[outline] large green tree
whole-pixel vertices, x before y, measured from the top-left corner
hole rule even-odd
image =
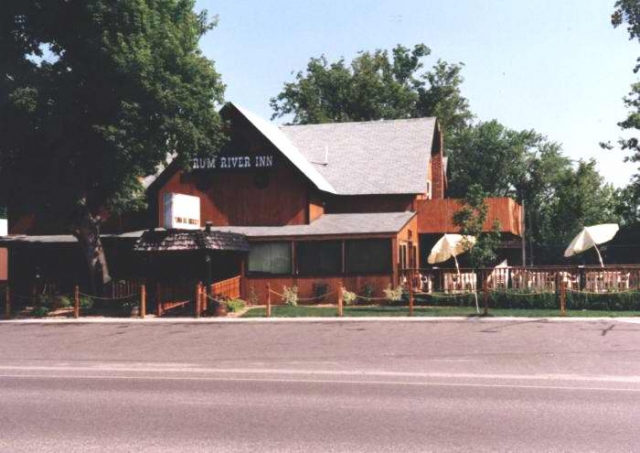
[[[312,124],[330,122],[361,121],[437,116],[447,133],[463,128],[471,121],[472,117],[467,100],[461,93],[462,75],[462,64],[452,64],[439,60],[430,71],[424,71],[424,58],[430,55],[430,49],[422,43],[411,49],[398,45],[390,51],[376,50],[372,52],[361,52],[349,63],[343,58],[331,63],[324,56],[310,60],[305,71],[298,72],[293,82],[285,83],[282,91],[270,101],[276,118],[288,116],[293,124]]]
[[[142,191],[138,177],[150,174],[172,154],[186,164],[193,155],[214,153],[220,147],[222,123],[215,106],[222,102],[224,87],[213,63],[202,55],[198,47],[199,39],[214,26],[205,13],[194,13],[194,0],[6,0],[0,3],[0,179],[0,202],[12,208],[25,207],[46,218],[63,219],[83,247],[93,283],[98,276],[104,283],[110,278],[99,235],[102,214],[130,208],[139,203]]]
[[[630,40],[635,40],[640,42],[640,0],[618,0],[615,4],[613,13],[611,17],[612,26],[617,27],[626,25]],[[631,85],[631,89],[629,93],[623,100],[624,104],[628,109],[628,113],[627,117],[617,124],[623,129],[632,134],[640,129],[640,81]],[[640,162],[640,139],[636,136],[619,139],[619,144],[623,150],[631,152],[630,156],[625,160],[635,163]],[[640,192],[640,174],[635,174],[633,183],[636,187],[635,191]],[[636,74],[640,69],[640,59],[639,57],[633,70]]]
[[[512,130],[494,120],[476,124],[457,133],[449,143],[450,196],[469,198],[469,188],[476,184],[489,196],[511,196],[524,205],[525,211],[527,244],[529,260],[537,263],[556,262],[561,259],[563,250],[573,235],[586,225],[612,221],[619,222],[623,215],[632,216],[634,211],[628,206],[628,194],[614,191],[610,185],[606,184],[598,172],[594,161],[580,162],[575,166],[563,153],[560,145],[531,130],[518,131]]]

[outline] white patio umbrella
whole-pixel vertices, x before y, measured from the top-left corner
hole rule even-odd
[[[611,240],[619,230],[618,224],[600,224],[586,227],[574,238],[566,250],[564,256],[567,258],[585,251],[593,247],[596,250],[601,266],[604,267],[602,257],[598,249],[597,245],[605,243]]]
[[[457,256],[462,254],[469,250],[476,242],[476,238],[473,236],[465,236],[458,234],[445,234],[433,247],[428,257],[428,264],[434,264],[446,261],[453,257],[459,275],[460,272]]]
[[[434,264],[446,261],[452,257],[454,258],[459,280],[461,276],[457,256],[467,252],[476,242],[476,237],[467,235],[465,236],[458,234],[445,234],[433,247],[429,256],[428,257],[428,264]],[[479,307],[477,298],[477,294],[474,290],[474,294],[477,314],[479,312]]]

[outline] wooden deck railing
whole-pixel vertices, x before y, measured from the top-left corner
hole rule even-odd
[[[211,285],[210,290],[211,297],[218,299],[237,299],[241,297],[241,290],[242,276],[237,276],[232,278],[218,282]]]
[[[640,265],[612,265],[603,267],[593,266],[548,266],[526,267],[502,267],[476,270],[462,269],[458,272],[455,268],[403,269],[400,272],[404,284],[411,282],[414,290],[425,293],[442,292],[451,293],[477,291],[485,285],[488,290],[505,290],[509,289],[536,292],[557,292],[563,282],[568,290],[601,293],[640,290]]]

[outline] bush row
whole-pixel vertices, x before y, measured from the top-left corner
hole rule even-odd
[[[640,311],[640,291],[594,294],[567,292],[566,305],[568,310],[596,310],[619,311]],[[560,305],[559,295],[553,292],[539,293],[512,290],[492,291],[489,298],[489,308],[515,309],[559,309]],[[416,298],[416,303],[434,306],[467,307],[475,306],[474,294],[437,294],[421,296]],[[483,304],[483,294],[478,292],[478,301],[481,307]]]

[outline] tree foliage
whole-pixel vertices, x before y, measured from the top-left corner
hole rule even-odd
[[[463,199],[464,205],[453,215],[453,221],[456,226],[460,227],[460,234],[467,236],[473,236],[476,240],[474,245],[468,241],[463,246],[469,254],[469,262],[472,268],[476,269],[490,266],[495,263],[497,256],[496,251],[500,244],[500,223],[496,220],[493,225],[492,230],[488,232],[484,232],[484,225],[488,217],[488,206],[486,202],[487,194],[478,183],[470,186],[466,195]]]
[[[92,0],[74,1],[6,0],[0,4],[0,163],[0,194],[9,208],[19,206],[65,220],[80,239],[94,241],[92,250],[86,249],[90,261],[100,252],[97,230],[101,211],[127,209],[138,203],[141,192],[139,177],[154,173],[170,154],[187,163],[192,155],[213,153],[220,146],[222,125],[215,106],[222,102],[224,87],[212,62],[202,55],[198,47],[199,38],[214,26],[205,13],[195,14],[193,0]]]
[[[310,59],[305,71],[297,72],[294,82],[285,83],[283,90],[270,101],[274,112],[273,118],[290,116],[292,124],[311,124],[331,122],[362,121],[437,116],[446,131],[453,131],[466,126],[472,118],[467,99],[461,95],[462,64],[452,64],[439,60],[430,71],[423,71],[424,60],[432,51],[423,44],[418,44],[412,49],[399,45],[390,51],[380,50],[362,52],[348,64],[344,58],[330,63],[325,56]]]
[[[617,27],[626,25],[630,40],[635,40],[640,42],[640,1],[636,0],[617,0],[614,7],[614,11],[611,17],[612,26]],[[628,111],[627,117],[618,124],[621,129],[632,132],[640,129],[640,82],[632,83],[630,92],[623,99],[624,104]],[[640,162],[640,141],[637,136],[628,138],[621,138],[618,142],[622,150],[630,151],[632,154],[624,159],[634,163]],[[635,191],[637,192],[640,185],[640,174],[635,174],[633,183],[636,187]],[[633,70],[636,74],[640,69],[640,59],[639,57]],[[608,143],[605,147],[611,147]]]

